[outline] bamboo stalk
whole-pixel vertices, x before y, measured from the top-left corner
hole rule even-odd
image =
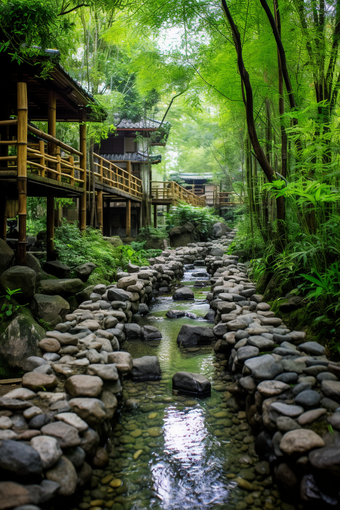
[[[17,138],[18,142],[17,147],[17,166],[18,172],[17,176],[18,188],[18,200],[19,208],[18,212],[19,218],[19,230],[18,253],[18,261],[19,265],[26,265],[26,231],[27,209],[27,133],[28,111],[27,84],[23,82],[17,82],[17,108],[18,112],[17,129]]]
[[[86,124],[81,123],[79,126],[80,148],[81,153],[80,160],[80,167],[83,173],[83,177],[84,183],[83,185],[84,189],[83,193],[80,198],[80,230],[85,233],[86,227],[86,187],[87,189],[86,182],[87,178],[86,165]]]
[[[47,134],[40,130],[32,126],[28,125],[28,130],[34,134],[45,140],[50,143],[60,146],[63,149],[80,157],[83,156],[81,152],[66,144],[50,134]]]

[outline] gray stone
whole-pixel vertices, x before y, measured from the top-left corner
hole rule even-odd
[[[326,471],[334,475],[338,478],[340,475],[340,445],[332,445],[321,448],[309,453],[308,457],[310,462],[314,468]]]
[[[63,412],[56,415],[56,419],[76,428],[79,432],[83,432],[88,429],[88,424],[82,420],[79,416],[74,413],[70,412]]]
[[[98,397],[102,391],[103,383],[102,379],[100,377],[89,375],[73,375],[66,380],[65,385],[65,390],[73,397]]]
[[[338,381],[338,378],[333,374],[329,372],[321,372],[323,373],[319,373],[316,377],[317,381],[321,383],[324,380]]]
[[[320,403],[321,397],[319,393],[313,390],[306,390],[299,393],[296,397],[295,395],[295,400],[296,404],[301,405],[305,408],[311,408],[315,407]]]
[[[138,324],[132,323],[128,323],[130,324],[125,324],[125,331],[126,339],[129,340],[140,339],[142,335],[142,329]]]
[[[107,296],[109,301],[122,301],[126,302],[127,301],[131,301],[132,293],[126,291],[122,289],[114,288],[109,288],[107,291]]]
[[[288,455],[304,453],[315,448],[320,448],[326,445],[320,436],[311,430],[305,429],[299,429],[290,431],[283,435],[280,444],[280,449]]]
[[[272,402],[270,406],[273,410],[278,412],[279,413],[289,417],[296,417],[300,415],[304,412],[304,409],[300,406],[295,405],[291,405],[280,402]]]
[[[282,416],[277,419],[276,424],[279,431],[283,433],[287,432],[291,430],[300,429],[301,427],[295,420],[289,417],[285,416]]]
[[[215,339],[214,333],[211,328],[192,325],[183,325],[179,333],[177,338],[177,342],[179,346],[186,347],[192,347],[202,345],[208,345],[212,343]]]
[[[56,279],[40,280],[40,292],[44,294],[53,295],[59,295],[63,297],[68,297],[79,292],[83,289],[83,285],[82,281],[78,278],[74,279]]]
[[[66,448],[79,445],[80,443],[80,438],[78,432],[76,428],[65,423],[60,421],[57,421],[43,426],[41,429],[42,434],[47,436],[51,436],[56,438],[61,448]]]
[[[51,338],[44,338],[38,344],[41,350],[45,352],[52,353],[56,353],[60,350],[61,346],[57,339]]]
[[[295,396],[304,391],[309,390],[312,388],[312,387],[310,383],[298,383],[293,389],[293,395],[295,395]]]
[[[281,393],[290,389],[289,385],[283,382],[275,380],[272,380],[268,381],[264,381],[260,383],[257,387],[257,390],[266,398],[281,394]]]
[[[22,381],[22,386],[35,391],[39,391],[42,389],[46,390],[55,388],[58,384],[58,380],[55,375],[51,375],[43,374],[35,372],[29,372],[24,375]]]
[[[66,315],[70,309],[70,305],[65,299],[58,295],[35,294],[31,304],[31,308],[35,316],[39,319],[49,324],[53,327],[59,323],[63,321]]]
[[[287,372],[294,372],[298,374],[302,374],[304,370],[305,368],[306,370],[306,364],[304,360],[297,358],[299,359],[282,359],[280,363],[282,366],[284,371]]]
[[[170,318],[171,319],[175,319],[180,318],[185,316],[185,311],[179,310],[170,310],[166,313],[166,317]]]
[[[48,363],[43,358],[36,356],[31,356],[26,359],[26,360],[23,367],[26,372],[30,372],[34,370],[36,368],[42,365],[46,365]]]
[[[162,338],[162,334],[161,333],[156,327],[148,325],[147,325],[142,328],[142,335],[145,341],[154,340],[158,340]]]
[[[216,238],[221,238],[221,237],[226,235],[227,233],[232,231],[226,224],[221,222],[218,222],[213,225],[213,236]],[[225,251],[223,251],[222,256],[224,252]]]
[[[324,355],[326,351],[324,347],[318,343],[313,341],[309,341],[299,345],[299,349],[310,354],[315,356]]]
[[[256,347],[248,345],[249,346],[240,347],[237,352],[237,357],[239,362],[242,363],[246,361],[247,359],[256,357],[259,353],[259,349]]]
[[[56,463],[62,455],[62,451],[58,442],[56,438],[49,436],[45,435],[41,435],[35,437],[31,439],[30,444],[39,454],[41,459],[42,464],[44,469],[48,469]]]
[[[19,300],[31,298],[35,294],[36,274],[34,270],[26,266],[17,265],[12,267],[11,267],[3,272],[0,277],[0,286],[3,292],[8,288],[11,290],[21,289],[21,293],[18,296]]]
[[[329,417],[328,416],[328,421],[332,426],[334,428],[338,430],[340,429],[340,412],[336,412]]]
[[[298,379],[298,375],[294,372],[285,372],[287,373],[283,373],[277,376],[275,379],[276,380],[284,382],[288,384],[292,384],[296,383]]]
[[[238,380],[238,384],[249,393],[254,393],[256,389],[256,384],[254,380],[251,376],[245,376],[247,377],[243,377]]]
[[[322,416],[326,414],[327,413],[326,409],[320,408],[318,409],[314,409],[306,412],[300,415],[297,421],[302,426],[308,425],[312,423]]]
[[[93,262],[88,262],[76,267],[75,269],[77,276],[82,282],[86,282],[96,267],[96,266]]]
[[[10,440],[0,440],[0,468],[14,473],[19,476],[36,475],[40,475],[43,467],[40,456],[37,451],[32,448],[32,447],[21,442]]]
[[[250,336],[248,339],[248,344],[256,347],[260,350],[271,350],[274,346],[275,345],[273,341],[262,336],[254,335],[256,336]]]
[[[55,261],[48,261],[43,264],[43,269],[45,272],[54,276],[61,279],[64,278],[69,278],[70,276],[71,268],[67,265],[58,260],[53,260]]]
[[[106,417],[105,406],[101,400],[94,398],[74,398],[69,401],[72,411],[76,413],[81,418],[92,427],[100,424]],[[81,445],[83,448],[83,443]]]
[[[66,457],[62,456],[54,467],[46,472],[46,478],[51,481],[57,482],[60,486],[58,493],[63,496],[70,496],[74,494],[77,484],[77,480],[78,478],[76,470],[71,461]]]
[[[321,386],[322,391],[326,396],[336,400],[336,401],[340,401],[340,381],[333,381],[326,380],[322,381]]]
[[[134,359],[133,362],[132,376],[134,380],[140,381],[153,380],[157,380],[161,378],[161,370],[159,362],[157,356],[142,356],[144,357]]]
[[[118,373],[115,364],[105,364],[107,365],[99,364],[92,364],[87,367],[87,374],[93,376],[97,376],[101,378],[102,380],[107,381],[114,381],[118,379]]]
[[[194,300],[194,294],[192,290],[188,287],[182,287],[178,289],[177,289],[173,295],[173,300],[181,301],[184,300]]]
[[[119,373],[126,374],[130,373],[132,370],[133,365],[133,361],[131,356],[129,353],[120,351],[118,352],[110,353],[108,357],[108,362],[110,363],[114,363]]]
[[[283,371],[281,365],[275,362],[273,356],[266,354],[266,355],[246,360],[245,365],[251,372],[253,376],[256,379],[261,381],[265,380],[269,380],[273,379]]]
[[[187,393],[192,394],[203,395],[210,394],[211,388],[211,384],[209,380],[200,374],[185,372],[177,372],[173,377],[173,389],[176,390]]]
[[[36,393],[33,391],[26,388],[17,388],[11,391],[10,391],[4,395],[4,399],[5,398],[24,400],[28,400],[36,397]]]
[[[3,239],[0,239],[0,274],[9,268],[14,257],[14,252]]]
[[[309,376],[311,376],[315,377],[319,374],[324,372],[325,370],[325,366],[321,365],[315,365],[305,368],[303,371],[303,373]]]
[[[77,469],[81,467],[83,464],[85,460],[86,454],[84,450],[84,449],[79,446],[71,448],[68,448],[65,454],[64,454],[72,463]]]

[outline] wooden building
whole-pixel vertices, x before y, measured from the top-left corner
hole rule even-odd
[[[0,91],[2,99],[0,106],[0,178],[1,236],[6,239],[7,216],[9,212],[18,214],[19,219],[18,264],[26,264],[26,232],[27,196],[47,197],[47,254],[49,259],[54,259],[54,197],[76,197],[80,200],[79,215],[80,230],[86,230],[86,123],[90,121],[99,121],[105,118],[105,113],[96,102],[54,59],[58,52],[48,50],[38,62],[16,64],[5,54],[1,54],[0,60],[4,75],[0,83]],[[79,143],[77,149],[56,138],[56,122],[77,122],[79,126]],[[53,63],[46,78],[42,78],[43,63],[47,60]],[[38,121],[47,121],[47,133],[33,125]]]

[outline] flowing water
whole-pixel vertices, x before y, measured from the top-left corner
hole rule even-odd
[[[140,325],[150,324],[157,327],[162,332],[162,340],[150,342],[134,341],[124,342],[122,348],[131,353],[133,358],[155,354],[161,363],[162,379],[156,382],[144,382],[136,383],[126,379],[123,384],[123,405],[115,420],[111,441],[112,447],[109,466],[104,470],[95,470],[94,489],[86,491],[81,508],[110,508],[114,510],[129,510],[150,509],[159,510],[214,509],[231,510],[288,509],[289,505],[281,504],[280,496],[269,475],[269,465],[256,457],[254,449],[254,439],[245,419],[245,413],[238,411],[226,387],[229,383],[222,378],[226,361],[217,357],[211,347],[182,349],[177,346],[177,336],[182,324],[192,324],[209,327],[214,325],[202,319],[210,308],[205,299],[209,287],[194,288],[195,277],[191,274],[203,270],[199,268],[185,274],[183,284],[191,285],[195,292],[195,302],[174,302],[170,296],[162,296],[153,301],[150,315],[140,319]],[[172,394],[172,376],[178,371],[201,373],[212,382],[211,396],[204,399]],[[199,318],[168,319],[165,315],[171,308],[196,314]]]

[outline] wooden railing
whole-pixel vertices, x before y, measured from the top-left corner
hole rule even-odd
[[[191,205],[203,207],[206,205],[205,197],[200,197],[189,191],[173,181],[152,181],[152,198],[156,200],[171,200],[174,202],[183,201]]]
[[[96,181],[98,181],[109,187],[122,191],[134,197],[141,199],[143,195],[142,186],[142,181],[127,170],[121,168],[110,161],[95,153],[93,154],[94,160],[94,174]],[[91,178],[90,173],[88,178]]]
[[[64,182],[76,187],[82,187],[84,182],[84,170],[80,168],[79,160],[75,160],[74,155],[81,157],[82,153],[52,136],[47,134],[40,130],[28,125],[28,130],[42,139],[37,143],[27,143],[27,173],[36,174],[40,176],[50,178],[60,182]],[[2,165],[0,171],[3,176],[17,175],[17,140],[1,140],[0,145],[5,145],[15,147],[10,152],[16,153],[0,157],[0,164]],[[13,125],[17,124],[17,120],[9,120],[5,121],[0,121],[0,126]],[[53,144],[53,149],[54,155],[48,154],[47,143]],[[61,156],[61,151],[70,153],[69,155]],[[5,168],[2,164],[5,163]]]
[[[216,203],[215,207],[228,207],[237,205],[239,203],[237,199],[238,199],[237,195],[233,192],[217,192],[216,197]]]

